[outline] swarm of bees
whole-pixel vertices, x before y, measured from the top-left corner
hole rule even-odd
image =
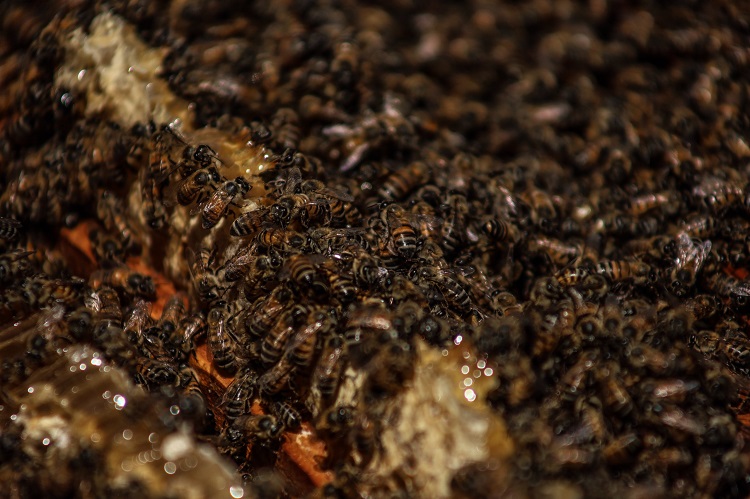
[[[378,497],[598,496],[603,492],[639,497],[746,497],[750,491],[750,455],[740,393],[750,393],[750,338],[745,317],[750,306],[749,243],[748,49],[743,43],[750,13],[733,4],[610,5],[598,2],[541,2],[419,6],[403,2],[383,6],[322,2],[58,2],[54,18],[30,12],[17,2],[0,8],[5,26],[27,15],[29,20],[3,33],[0,48],[0,185],[1,379],[0,474],[13,482],[18,496],[67,487],[61,494],[166,495],[141,483],[93,480],[73,491],[74,479],[55,484],[37,452],[18,444],[34,420],[14,417],[30,380],[42,380],[69,350],[84,345],[176,413],[170,425],[185,427],[235,462],[249,496]],[[416,441],[386,442],[389,428],[407,422],[417,387],[425,386],[425,350],[449,360],[460,347],[481,367],[452,390],[502,423],[513,451],[509,459],[489,430],[481,459],[468,458],[449,469],[433,470]],[[94,62],[84,68],[69,44],[92,41],[103,24],[133,31],[144,46],[125,50],[160,55],[159,86],[148,86],[152,100],[190,103],[188,112],[168,122],[133,114],[135,124],[122,122],[122,83],[112,83]],[[310,429],[327,444],[327,456],[317,464],[333,478],[324,486],[304,491],[273,471],[283,439]],[[59,229],[87,221],[96,270],[79,277],[56,247]],[[130,266],[134,257],[165,273],[180,291],[153,314],[158,282]],[[211,392],[196,371],[196,348],[205,346],[214,374],[233,380],[220,394]],[[471,387],[485,374],[495,383],[484,393]],[[433,452],[460,455],[457,444]],[[86,463],[61,460],[74,473]]]

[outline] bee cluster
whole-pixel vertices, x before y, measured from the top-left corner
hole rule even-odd
[[[41,313],[66,333],[41,335],[30,322],[19,352],[3,353],[2,380],[17,388],[41,369],[62,344],[91,343],[143,387],[173,404],[183,421],[235,460],[259,497],[273,496],[283,484],[257,477],[259,469],[274,465],[282,434],[301,432],[305,421],[327,445],[327,458],[318,464],[335,478],[313,494],[323,497],[550,495],[595,496],[605,491],[642,496],[746,496],[750,462],[735,404],[750,371],[750,339],[744,317],[750,305],[750,280],[735,269],[747,268],[750,203],[748,123],[748,13],[730,2],[610,5],[605,2],[552,2],[449,4],[318,2],[121,1],[100,4],[61,2],[54,20],[9,3],[2,11],[5,21],[29,16],[2,38],[0,177],[2,317],[13,322]],[[483,455],[443,470],[430,469],[436,454],[458,452],[451,444],[426,457],[416,450],[441,423],[408,441],[386,442],[391,427],[405,422],[416,386],[424,386],[426,350],[449,358],[457,348],[470,348],[495,386],[480,394],[467,370],[457,395],[501,420],[514,449],[509,458],[489,444]],[[152,115],[123,112],[125,89],[98,67],[114,67],[120,55],[93,56],[101,31],[134,30],[149,57],[160,50],[158,74],[134,64],[126,77],[146,77]],[[98,268],[83,280],[70,274],[62,257],[36,249],[39,240],[55,245],[51,233],[82,220],[95,220],[90,239]],[[153,279],[126,266],[134,255],[162,271],[184,292],[169,299],[158,319],[149,312],[157,291]],[[214,404],[193,371],[195,346],[205,344],[215,372],[234,379]],[[179,120],[156,119],[158,101],[179,112]],[[444,415],[440,399],[433,406],[449,426],[463,424]],[[4,419],[2,433],[20,430]],[[0,471],[17,462],[1,456]]]

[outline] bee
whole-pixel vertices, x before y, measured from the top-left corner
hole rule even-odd
[[[425,281],[436,285],[445,301],[464,313],[471,308],[472,303],[470,295],[457,278],[456,271],[449,269],[442,269],[435,267],[428,267],[424,266],[419,268],[413,268],[410,272],[410,277],[414,282],[419,283]]]
[[[137,300],[129,315],[124,321],[123,328],[125,334],[129,342],[139,349],[144,344],[146,331],[151,327],[152,321],[148,304],[142,300]]]
[[[312,385],[311,390],[319,394],[321,402],[324,406],[333,401],[339,386],[340,381],[346,359],[346,344],[341,336],[333,334],[326,338],[321,352],[312,375]]]
[[[730,306],[735,309],[743,310],[750,302],[750,281],[745,279],[741,279],[728,275],[718,269],[711,272],[704,272],[702,281],[707,290],[730,300]]]
[[[254,307],[248,309],[243,319],[247,331],[251,336],[262,337],[266,335],[276,322],[283,311],[288,307],[293,295],[290,289],[287,286],[281,285],[274,288],[272,292],[266,297],[259,300]]]
[[[207,344],[217,368],[228,373],[233,373],[237,370],[238,364],[236,356],[237,342],[228,324],[229,320],[227,310],[221,306],[215,306],[210,311],[207,317]]]
[[[254,264],[257,259],[262,257],[256,254],[256,249],[254,245],[246,245],[238,248],[236,252],[229,258],[222,268],[224,279],[229,282],[233,282],[241,279],[246,275],[248,271]]]
[[[197,423],[201,423],[205,416],[208,407],[206,399],[200,384],[194,370],[188,366],[182,366],[179,370],[179,386],[182,392],[179,404],[181,412],[193,418]]]
[[[213,251],[208,248],[203,248],[197,253],[188,247],[188,261],[194,287],[198,293],[199,298],[205,303],[212,304],[222,296],[225,289],[216,273],[211,269],[213,261],[214,255]]]
[[[288,226],[292,221],[300,218],[301,214],[305,213],[305,207],[312,202],[306,194],[283,194],[269,209],[269,217],[274,223],[284,228]]]
[[[568,265],[581,254],[580,245],[564,242],[547,236],[542,234],[537,234],[526,239],[526,246],[528,251],[533,254],[542,255],[548,257],[555,266],[564,267]]]
[[[300,367],[306,367],[310,365],[320,338],[326,337],[336,326],[337,322],[330,312],[317,308],[313,308],[308,314],[306,324],[297,331],[287,345],[285,354],[289,357],[294,364]]]
[[[540,228],[544,233],[551,233],[557,228],[558,222],[558,214],[553,200],[546,192],[532,187],[521,193],[521,199],[525,201],[531,208],[531,222]]]
[[[630,197],[625,201],[624,212],[635,217],[639,217],[651,211],[656,210],[661,208],[663,213],[668,215],[672,215],[678,210],[679,206],[671,193],[667,192],[661,192],[657,193],[652,193],[642,194]]]
[[[34,251],[26,251],[19,249],[0,254],[0,283],[8,283],[12,281],[26,276],[30,274],[32,270],[31,262],[29,256],[33,255]]]
[[[652,282],[656,279],[655,273],[649,265],[643,262],[638,261],[616,260],[602,260],[595,265],[592,271],[607,278],[611,282],[616,283],[628,280],[632,280],[635,284],[640,285]]]
[[[406,259],[411,259],[417,251],[418,238],[415,229],[411,226],[409,221],[406,216],[407,214],[402,208],[396,205],[388,205],[381,210],[379,221],[385,229],[387,244],[386,248],[390,254],[401,256]]]
[[[103,265],[110,265],[119,266],[124,265],[126,257],[126,251],[121,242],[116,238],[111,236],[102,230],[92,229],[89,233],[89,238],[91,242],[92,249],[99,263]]]
[[[136,361],[136,370],[135,379],[136,383],[143,385],[151,389],[159,386],[168,385],[177,385],[179,380],[179,374],[177,370],[174,366],[167,362],[156,360],[143,356],[139,356]]]
[[[377,190],[377,195],[383,200],[387,202],[398,201],[405,198],[408,194],[420,186],[425,184],[429,181],[431,174],[429,167],[424,162],[416,161],[403,168],[393,172],[389,176],[384,179],[382,184]]]
[[[681,232],[676,239],[676,250],[675,266],[670,272],[670,277],[669,288],[677,297],[683,297],[694,285],[696,281],[696,277],[700,271],[711,249],[711,241],[706,241],[700,244],[695,244],[686,232]]]
[[[165,206],[163,202],[163,196],[161,184],[150,174],[150,170],[144,168],[139,171],[139,180],[141,188],[141,212],[147,226],[155,230],[163,228],[166,222],[167,214]]]
[[[226,213],[230,205],[237,196],[243,197],[252,188],[243,177],[239,176],[234,180],[227,181],[213,192],[200,209],[201,215],[202,229],[209,229],[215,226]]]
[[[598,354],[594,351],[587,351],[582,354],[575,364],[568,369],[562,376],[560,380],[562,387],[562,395],[565,400],[574,400],[580,396],[588,387],[598,360]]]
[[[272,412],[285,429],[295,432],[301,428],[302,419],[298,411],[287,401],[277,401],[272,406]]]
[[[261,341],[261,360],[264,365],[271,366],[280,360],[288,343],[295,331],[301,317],[305,315],[305,308],[300,305],[294,305],[280,314],[275,324]]]
[[[183,297],[179,295],[174,295],[168,300],[164,306],[161,316],[157,322],[157,326],[160,331],[158,336],[163,340],[173,337],[179,325],[181,320],[185,317],[186,313]]]
[[[638,453],[642,447],[642,442],[636,433],[630,432],[619,436],[615,439],[611,440],[602,450],[602,455],[606,463],[610,465],[623,465],[632,462],[636,459]]]
[[[232,426],[241,429],[245,435],[255,441],[263,441],[275,439],[280,435],[283,427],[275,416],[271,415],[244,415],[235,420]]]
[[[4,217],[0,217],[0,239],[7,241],[11,241],[15,239],[19,236],[22,227],[22,223],[12,218]]]
[[[270,222],[270,209],[263,207],[244,212],[237,217],[233,222],[230,229],[230,235],[237,237],[243,237],[257,234],[262,228]]]
[[[731,180],[724,180],[712,175],[705,175],[700,179],[699,183],[692,188],[691,194],[696,203],[707,208],[714,214],[722,213],[726,209],[742,203],[744,200],[744,188]]]
[[[282,267],[279,277],[283,279],[289,278],[298,290],[303,290],[318,296],[326,296],[328,293],[328,286],[326,281],[317,267],[326,260],[322,255],[312,255],[294,254],[287,258]]]
[[[141,297],[148,300],[154,300],[156,297],[156,288],[152,278],[148,276],[133,271],[126,267],[119,267],[109,270],[97,270],[92,273],[89,279],[89,284],[93,289],[98,289],[105,285],[119,290],[128,295]]]
[[[215,168],[211,167],[197,170],[183,179],[169,186],[165,192],[164,201],[165,206],[170,207],[178,203],[182,206],[187,206],[194,203],[202,204],[206,200],[205,191],[208,186],[217,185],[221,180],[221,176]]]
[[[309,204],[306,216],[309,221],[317,220],[322,221],[316,225],[325,226],[329,224],[339,227],[354,225],[360,220],[361,214],[354,204],[354,198],[348,193],[338,190],[332,189],[326,186],[320,181],[311,179],[302,182],[301,187],[302,192],[314,197],[319,201],[325,201],[316,209],[322,209],[324,213],[311,213]],[[311,226],[312,224],[308,222],[306,226]],[[325,205],[325,209],[320,207]]]
[[[97,215],[104,225],[107,230],[111,233],[118,234],[121,239],[123,247],[130,253],[136,253],[140,251],[142,245],[140,239],[131,228],[124,216],[125,211],[121,202],[113,194],[105,190],[101,190],[97,204]]]
[[[332,295],[343,304],[348,304],[355,300],[358,294],[358,288],[353,274],[347,271],[341,271],[333,264],[332,260],[327,260],[323,266],[323,268],[328,278],[328,282]]]
[[[258,384],[259,388],[262,393],[270,395],[275,395],[284,389],[295,369],[295,365],[285,355],[258,379]]]
[[[249,413],[256,391],[258,383],[258,376],[256,372],[251,369],[242,369],[228,387],[222,396],[221,404],[226,420],[231,424],[239,418]]]
[[[194,349],[196,339],[202,336],[206,331],[206,323],[205,318],[202,313],[195,313],[181,319],[175,332],[172,339],[171,344],[175,347],[180,349],[185,356],[189,355]]]
[[[712,237],[720,230],[721,224],[717,218],[706,214],[694,214],[681,221],[679,226],[681,231],[687,234],[689,237],[703,240]]]
[[[276,110],[271,121],[271,127],[274,131],[274,140],[278,147],[283,150],[287,148],[298,149],[301,133],[299,126],[299,117],[293,109],[287,107],[283,107]]]
[[[308,242],[308,238],[303,234],[295,231],[273,227],[268,227],[261,230],[256,236],[255,241],[260,245],[266,248],[273,248],[285,251],[299,250],[305,247]]]

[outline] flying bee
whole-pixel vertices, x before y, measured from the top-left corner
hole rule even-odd
[[[152,278],[148,276],[133,271],[126,267],[119,267],[109,270],[97,270],[92,273],[89,279],[89,284],[93,289],[98,289],[105,285],[116,289],[128,295],[141,297],[153,301],[156,297],[156,288]]]
[[[392,173],[384,179],[376,194],[383,200],[389,202],[397,201],[403,199],[412,191],[428,182],[431,175],[430,169],[424,162],[416,161],[407,166]]]
[[[215,226],[227,212],[231,204],[237,196],[243,197],[252,188],[243,177],[239,176],[234,180],[227,181],[213,192],[200,209],[203,229],[209,229]]]
[[[208,186],[213,185],[218,185],[221,180],[221,176],[214,167],[197,170],[181,180],[169,186],[165,192],[164,201],[165,206],[170,207],[178,203],[182,206],[187,206],[193,203],[202,204],[206,199],[205,191]]]
[[[260,245],[266,248],[274,248],[283,251],[288,251],[299,250],[305,247],[309,239],[303,234],[299,232],[275,227],[266,227],[257,234],[255,240]]]
[[[207,318],[207,344],[217,368],[228,373],[233,373],[237,370],[238,364],[236,356],[237,343],[233,333],[230,329],[229,324],[229,319],[227,310],[221,306],[215,306],[210,311]]]
[[[289,278],[299,290],[303,290],[318,296],[324,296],[328,294],[328,285],[322,274],[317,267],[327,260],[321,255],[316,255],[294,254],[287,258],[279,274],[279,279],[284,279]]]
[[[240,214],[233,222],[230,229],[230,233],[232,236],[241,237],[250,236],[257,233],[267,224],[271,221],[270,210],[265,207],[261,207]]]
[[[218,277],[211,267],[213,262],[214,255],[212,250],[208,248],[203,248],[196,254],[192,249],[188,248],[188,261],[193,283],[200,299],[209,304],[213,303],[222,296],[224,289]]]
[[[674,268],[670,272],[670,277],[669,288],[677,297],[683,297],[695,284],[696,278],[702,267],[711,249],[711,241],[706,241],[700,244],[695,244],[686,232],[681,232],[676,239],[676,255]]]
[[[707,208],[714,214],[721,213],[727,209],[736,205],[741,204],[744,200],[744,187],[731,180],[725,180],[712,175],[704,175],[698,184],[693,187],[691,193],[696,203]]]
[[[0,239],[7,241],[11,241],[17,238],[20,233],[22,227],[22,223],[12,218],[4,217],[0,217]]]
[[[258,380],[258,376],[256,372],[251,369],[242,369],[237,375],[227,388],[222,397],[221,404],[225,417],[230,424],[240,417],[249,413],[256,391]]]

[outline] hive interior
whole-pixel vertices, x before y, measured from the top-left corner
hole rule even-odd
[[[423,497],[746,496],[750,464],[742,421],[750,347],[745,320],[750,284],[743,271],[748,259],[748,80],[750,13],[731,3],[503,2],[446,3],[392,2],[132,2],[47,2],[35,11],[16,1],[0,6],[0,166],[0,279],[4,287],[0,300],[0,474],[13,495],[150,497],[205,496],[212,490],[234,497]],[[101,433],[124,439],[121,445],[103,445]]]

